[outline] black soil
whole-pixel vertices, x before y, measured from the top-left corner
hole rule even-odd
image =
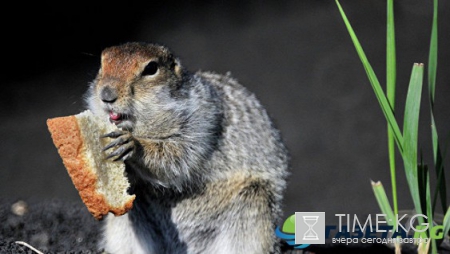
[[[54,199],[45,201],[29,200],[23,201],[4,199],[0,199],[0,254],[7,253],[25,253],[36,254],[33,250],[23,245],[16,243],[18,241],[24,242],[43,253],[74,253],[87,254],[102,253],[97,247],[101,227],[102,223],[93,218],[81,201],[77,202]],[[305,250],[289,250],[286,244],[282,248],[284,253],[294,253],[298,254],[305,253],[323,254],[356,253],[373,254],[395,253],[392,249],[380,244],[340,245],[326,244],[328,245],[312,245]],[[412,248],[404,248],[401,254],[410,254],[417,253]],[[450,252],[445,249],[441,249],[441,253],[449,254]]]
[[[20,241],[25,242],[44,253],[101,253],[96,248],[101,223],[92,217],[82,203],[68,202],[60,200],[50,200],[45,202],[39,201],[26,201],[26,211],[23,215],[19,215],[12,207],[16,200],[0,200],[0,253],[35,253],[30,249],[22,245],[17,244],[16,241]]]

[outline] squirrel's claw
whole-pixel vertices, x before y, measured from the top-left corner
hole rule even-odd
[[[132,153],[133,149],[133,147],[129,144],[125,146],[122,146],[117,149],[106,157],[106,159],[110,159],[114,157],[116,157],[117,158],[113,159],[114,161],[123,160],[124,160],[130,157]]]
[[[109,133],[108,133],[101,136],[101,138],[105,138],[107,137],[112,138],[116,138],[125,134],[125,132],[123,131],[114,131]]]
[[[105,151],[113,147],[123,145],[131,141],[132,139],[132,138],[131,134],[124,132],[111,132],[111,133],[103,135],[102,138],[108,137],[113,138],[117,138],[102,149]]]
[[[134,139],[131,134],[131,133],[124,131],[116,131],[100,136],[103,138],[107,137],[112,138],[117,138],[103,148],[103,151],[105,151],[115,147],[117,147],[117,149],[115,150],[106,157],[106,159],[110,159],[114,157],[116,157],[113,161],[124,160],[130,158],[133,153],[135,145],[135,143]]]

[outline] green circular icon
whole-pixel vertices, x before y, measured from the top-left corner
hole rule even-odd
[[[286,219],[282,227],[282,231],[285,233],[290,233],[294,234],[295,232],[295,215],[296,214],[292,215]]]

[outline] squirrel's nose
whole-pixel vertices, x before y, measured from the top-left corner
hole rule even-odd
[[[111,88],[107,86],[103,88],[100,93],[100,98],[103,102],[108,103],[112,103],[116,101],[117,99],[117,95],[116,90]]]

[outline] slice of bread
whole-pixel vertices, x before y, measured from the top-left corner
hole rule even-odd
[[[112,140],[109,138],[101,138],[101,136],[117,129],[117,127],[104,120],[100,119],[90,111],[87,110],[76,115],[52,118],[47,120],[47,125],[53,141],[73,183],[78,191],[82,200],[92,215],[97,219],[101,219],[110,212],[116,215],[123,215],[132,208],[135,195],[129,195],[127,191],[130,185],[126,176],[125,165],[122,161],[113,162],[115,161],[105,159],[107,155],[101,150]]]

